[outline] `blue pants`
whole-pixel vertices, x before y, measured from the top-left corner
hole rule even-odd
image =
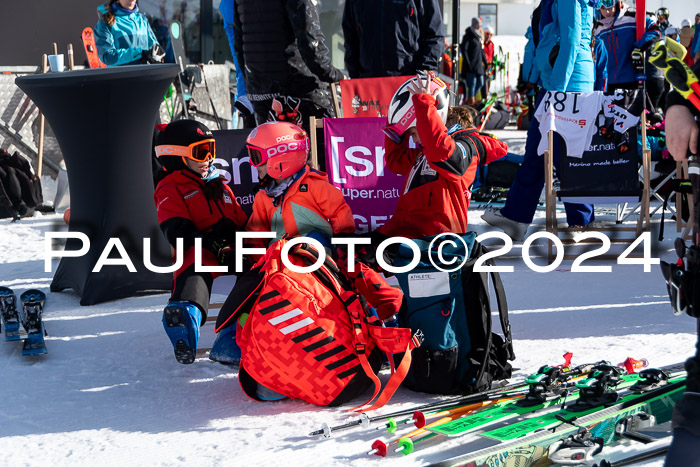
[[[467,87],[467,96],[471,98],[476,96],[477,92],[483,87],[484,83],[484,76],[480,74],[470,73],[466,73],[465,76]]]
[[[538,119],[532,118],[528,130],[523,164],[522,164],[508,193],[506,204],[501,211],[504,216],[512,220],[528,224],[532,222],[545,182],[544,169],[544,157],[537,154],[537,150],[541,137]],[[594,220],[593,204],[564,203],[569,225],[585,226]],[[553,160],[556,169],[559,170],[559,137],[554,137]],[[540,89],[536,97],[535,110],[545,94],[545,89]]]

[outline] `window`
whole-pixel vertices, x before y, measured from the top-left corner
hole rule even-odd
[[[497,26],[497,22],[498,4],[478,4],[478,14],[481,19],[482,23],[482,28],[486,26],[490,26],[494,31],[494,35],[498,34]]]

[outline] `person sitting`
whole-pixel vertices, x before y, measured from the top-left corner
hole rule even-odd
[[[147,63],[162,63],[165,58],[165,52],[158,42],[145,15],[139,12],[137,0],[109,0],[109,2],[97,7],[99,19],[94,32],[96,46],[100,60],[107,66],[114,66]]]
[[[390,106],[390,114],[394,111],[398,119],[414,111],[416,118],[393,140],[394,136],[385,138],[385,160],[388,168],[393,172],[405,176],[404,186],[394,214],[389,221],[375,231],[373,244],[377,244],[382,237],[399,236],[414,238],[435,235],[446,232],[466,233],[468,225],[467,211],[471,195],[470,188],[476,176],[477,167],[505,156],[507,152],[507,144],[488,135],[480,133],[473,127],[469,107],[448,107],[448,92],[444,83],[440,86],[434,86],[432,77],[419,75],[402,91],[407,95],[395,95]],[[394,109],[404,101],[402,108]]]
[[[163,324],[166,332],[171,341],[177,361],[184,364],[194,363],[200,327],[206,320],[213,280],[222,273],[198,271],[195,264],[195,239],[202,239],[201,264],[205,266],[231,266],[234,260],[233,249],[235,231],[244,229],[247,218],[232,192],[213,165],[215,154],[215,143],[211,131],[204,125],[193,120],[178,120],[163,127],[156,146],[156,153],[164,168],[160,174],[154,195],[154,200],[161,229],[174,250],[173,259],[182,256],[183,262],[174,274],[174,287],[168,304],[163,311]],[[218,347],[216,342],[212,351]]]
[[[250,241],[251,246],[264,248],[284,237],[309,237],[318,240],[326,249],[330,250],[342,273],[350,278],[358,292],[365,297],[381,319],[389,319],[399,311],[403,296],[400,290],[390,287],[377,272],[358,262],[353,273],[347,269],[347,257],[341,252],[332,251],[331,238],[336,235],[350,235],[356,230],[353,215],[340,190],[329,183],[325,174],[310,167],[307,163],[310,146],[308,136],[303,129],[289,122],[268,122],[255,127],[246,142],[251,163],[257,169],[261,188],[254,197],[253,211],[245,229],[251,232],[273,232],[277,235],[272,240],[254,239]],[[217,319],[216,332],[235,333],[235,321],[232,317],[248,311],[243,305],[252,306],[254,301],[248,299],[262,279],[259,270],[253,269],[238,279],[234,288],[222,307]]]

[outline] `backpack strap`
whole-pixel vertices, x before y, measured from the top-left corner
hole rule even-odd
[[[422,339],[420,333],[413,337],[409,328],[385,328],[375,324],[380,321],[376,318],[367,318],[364,314],[358,297],[355,293],[348,291],[343,295],[343,302],[349,314],[353,328],[354,348],[362,367],[366,374],[375,384],[374,394],[365,403],[350,410],[362,413],[382,407],[389,401],[405,377],[410,367],[411,361],[411,351],[419,345]],[[400,364],[392,374],[384,389],[378,397],[381,387],[381,383],[368,361],[367,355],[369,342],[374,342],[378,348],[389,353],[405,352]],[[373,404],[366,408],[373,400]]]
[[[492,279],[499,312],[499,317],[504,336],[505,343],[508,354],[508,360],[514,360],[515,356],[512,344],[512,338],[511,327],[509,322],[508,309],[504,287],[498,272],[492,271],[490,274]],[[487,262],[493,264],[492,259]]]

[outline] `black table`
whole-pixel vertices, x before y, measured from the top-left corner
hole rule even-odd
[[[151,263],[157,266],[170,266],[170,248],[159,229],[153,198],[154,190],[151,163],[151,149],[153,130],[160,104],[167,89],[179,70],[175,64],[138,65],[43,74],[18,77],[15,82],[36,104],[49,122],[60,146],[66,165],[71,195],[70,232],[84,232],[89,237],[91,245],[88,253],[81,257],[62,257],[51,284],[51,292],[73,288],[81,298],[81,306],[130,296],[147,291],[171,291],[172,273],[153,273],[145,267],[143,257],[144,237],[151,240]],[[129,272],[125,266],[114,265],[104,266],[100,272],[92,272],[110,238],[119,238],[137,271]],[[68,239],[66,249],[79,249],[82,242]],[[110,258],[118,258],[118,252],[113,248]]]

